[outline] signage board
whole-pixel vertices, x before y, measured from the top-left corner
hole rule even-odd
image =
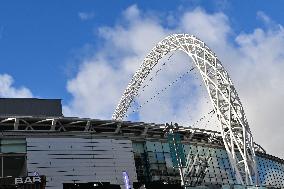
[[[41,183],[41,177],[37,176],[30,176],[26,177],[16,177],[15,180],[15,185],[22,184],[30,184],[37,183]]]

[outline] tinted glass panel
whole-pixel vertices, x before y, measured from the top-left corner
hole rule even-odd
[[[17,177],[18,176],[24,176],[26,171],[25,166],[26,165],[25,160],[25,156],[4,156],[3,158],[3,162],[4,170],[3,168],[4,173],[4,177],[9,176]]]

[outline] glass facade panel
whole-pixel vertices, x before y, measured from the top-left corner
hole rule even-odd
[[[26,140],[24,139],[1,139],[0,142],[0,147],[1,151],[0,158],[0,176],[2,177],[13,176],[11,177],[26,176],[27,169],[26,168]]]
[[[167,152],[170,153],[170,148],[168,143],[162,143],[163,151],[163,152]]]
[[[4,177],[10,176],[14,177],[21,176],[25,176],[26,172],[26,160],[25,156],[4,156],[3,159],[3,169]]]
[[[165,163],[165,160],[164,153],[160,152],[158,153],[156,153],[157,161],[159,163]]]
[[[166,166],[168,168],[172,168],[173,166],[172,160],[170,154],[168,153],[164,153]]]
[[[258,167],[258,169],[260,177],[260,181],[265,185],[275,185],[279,187],[283,186],[284,182],[284,165],[274,161],[260,157],[257,157]]]
[[[1,153],[26,153],[26,140],[24,139],[1,139]]]
[[[145,148],[146,146],[146,151],[150,152],[154,152],[155,150],[155,146],[153,142],[147,141],[146,140]]]
[[[154,149],[155,147],[154,151],[159,152],[163,152],[163,150],[161,142],[154,142]]]
[[[133,152],[136,153],[144,153],[144,147],[143,143],[133,143]]]
[[[142,179],[142,172],[143,174],[143,178],[148,178],[149,181],[167,181],[175,182],[180,180],[179,174],[179,170],[173,167],[172,159],[170,153],[169,145],[165,141],[164,143],[147,141],[138,145],[133,145],[134,151],[137,154],[141,155],[142,149],[145,149],[144,155],[144,159],[140,159],[139,161],[143,161],[144,167],[140,174]],[[235,177],[228,158],[226,150],[220,148],[214,147],[202,146],[195,144],[183,144],[183,150],[186,156],[189,155],[192,160],[197,153],[201,157],[205,157],[210,156],[211,158],[207,168],[204,172],[205,175],[202,181],[202,185],[211,184],[228,184],[232,185],[237,184]],[[277,187],[280,187],[284,185],[284,164],[279,163],[265,158],[257,157],[259,175],[261,184],[264,185],[269,185]],[[237,157],[241,156],[237,152]],[[198,168],[194,170],[198,173]]]
[[[157,162],[156,156],[154,152],[149,152],[147,153],[148,157],[148,160],[150,164],[154,163],[158,163]]]

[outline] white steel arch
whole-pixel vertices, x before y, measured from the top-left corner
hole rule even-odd
[[[259,185],[255,156],[255,152],[252,133],[251,132],[240,100],[233,84],[228,74],[217,57],[204,42],[194,36],[186,34],[174,34],[167,37],[156,45],[146,57],[138,70],[133,77],[126,89],[112,117],[115,120],[123,120],[127,110],[136,95],[143,82],[160,59],[171,51],[180,50],[184,52],[193,59],[194,64],[198,69],[202,77],[213,106],[220,124],[221,132],[223,139],[230,161],[233,170],[238,184],[249,185]]]

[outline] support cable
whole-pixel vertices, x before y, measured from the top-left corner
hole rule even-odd
[[[179,81],[193,70],[196,68],[194,67],[193,66],[190,70],[180,76],[175,80],[158,92],[148,100],[142,104],[140,105],[134,110],[130,113],[131,114],[136,112],[140,109],[145,105],[151,101],[152,100],[159,96],[160,94],[168,89],[172,86]],[[128,117],[129,114],[128,113],[125,117]]]

